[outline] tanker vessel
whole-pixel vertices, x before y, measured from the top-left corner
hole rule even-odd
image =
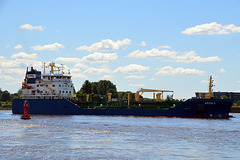
[[[141,89],[136,92],[134,101],[129,98],[123,101],[112,101],[111,97],[111,93],[108,93],[108,101],[101,98],[94,100],[89,98],[89,94],[85,101],[81,101],[76,98],[74,91],[74,86],[71,79],[70,71],[65,74],[63,71],[63,65],[59,67],[53,62],[46,66],[44,62],[44,68],[43,74],[32,67],[30,70],[27,69],[24,81],[22,84],[21,94],[20,99],[13,99],[12,104],[12,114],[23,114],[23,104],[27,102],[30,106],[29,113],[32,114],[55,115],[91,115],[114,116],[149,116],[156,117],[160,116],[169,117],[203,118],[213,118],[226,119],[230,117],[229,113],[233,102],[231,99],[216,99],[212,97],[212,86],[213,81],[211,76],[210,78],[209,87],[209,92],[206,97],[198,98],[191,98],[184,101],[174,100],[172,97],[164,100],[162,95],[165,93],[173,93],[173,91],[165,90],[145,89]],[[142,101],[140,95],[145,92],[154,92],[154,97],[152,100]],[[50,67],[50,73],[46,73],[44,69]],[[155,99],[155,93],[157,94]]]

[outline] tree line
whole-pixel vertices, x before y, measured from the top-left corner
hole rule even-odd
[[[19,97],[19,93],[16,93],[12,94],[6,90],[2,91],[0,87],[0,101],[6,102],[10,102],[11,100]]]
[[[6,90],[2,91],[1,87],[0,89],[0,107],[3,106],[7,107],[11,107],[11,103],[12,99],[20,98],[19,97],[19,95],[21,94],[17,93],[12,94]]]
[[[125,92],[118,92],[117,89],[116,85],[111,82],[112,81],[106,80],[101,80],[97,82],[91,82],[88,80],[86,80],[83,84],[79,91],[76,94],[76,98],[82,100],[86,100],[86,95],[89,94],[92,99],[96,99],[101,98],[107,99],[108,93],[112,93],[111,97],[114,98],[118,99],[120,101],[127,100],[128,98],[128,93],[130,93],[130,99],[134,99],[134,93],[130,92],[131,91]]]

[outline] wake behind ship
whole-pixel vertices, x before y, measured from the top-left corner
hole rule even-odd
[[[163,93],[168,92],[172,92],[174,91],[160,90],[141,89],[135,93],[135,100],[131,100],[129,95],[125,101],[112,101],[111,97],[111,93],[108,93],[108,100],[100,99],[95,100],[89,99],[89,95],[87,95],[86,101],[79,101],[76,97],[74,91],[74,86],[72,82],[70,72],[64,75],[63,66],[59,67],[52,62],[48,66],[51,68],[50,73],[46,74],[45,69],[47,67],[44,62],[44,73],[42,73],[32,68],[29,72],[27,69],[24,81],[22,84],[22,93],[20,99],[13,99],[12,104],[12,114],[23,114],[23,105],[25,100],[30,104],[30,114],[64,115],[89,115],[132,116],[154,116],[176,117],[199,118],[229,118],[229,114],[233,101],[229,99],[215,99],[211,97],[212,85],[212,77],[210,77],[208,97],[200,98],[201,99],[192,98],[185,101],[180,101],[169,98],[165,100],[163,98]],[[154,92],[154,97],[152,100],[144,101],[140,100],[140,95],[145,92]],[[156,99],[155,100],[155,92],[156,93]]]

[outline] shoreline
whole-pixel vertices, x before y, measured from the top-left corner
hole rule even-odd
[[[230,109],[230,113],[240,113],[240,106],[232,106],[231,111]]]
[[[6,107],[0,106],[0,110],[12,110],[12,107]]]

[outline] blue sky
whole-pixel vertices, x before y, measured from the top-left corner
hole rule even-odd
[[[240,91],[239,61],[240,57],[240,1],[235,0],[197,1],[184,0],[180,1],[143,0],[119,1],[102,0],[76,1],[37,0],[33,1],[0,0],[0,88],[14,93],[20,89],[27,66],[42,70],[42,62],[49,62],[53,61],[57,64],[65,64],[67,69],[71,70],[76,90],[78,91],[86,79],[92,82],[104,79],[110,80],[117,85],[118,91],[130,91],[135,92],[140,88],[161,89],[174,90],[174,98],[189,98],[195,95],[195,91],[208,91],[208,86],[207,82],[210,75],[214,75],[215,84],[214,91],[230,91],[235,92]],[[149,97],[153,94],[143,94]]]

